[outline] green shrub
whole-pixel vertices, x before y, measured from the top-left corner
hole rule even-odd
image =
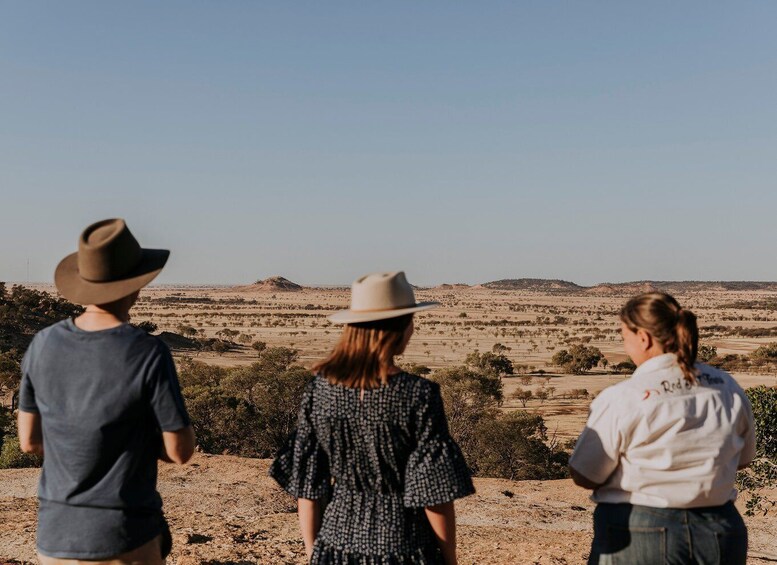
[[[698,349],[697,360],[703,363],[706,363],[713,359],[717,356],[717,349],[715,346],[705,345],[700,345]]]
[[[42,463],[42,458],[38,456],[30,454],[22,453],[19,443],[16,426],[16,422],[10,409],[0,406],[0,469],[31,467],[39,467]]]
[[[567,476],[568,454],[547,444],[547,429],[541,416],[520,411],[516,411],[493,418],[486,418],[480,422],[477,429],[476,456],[470,463],[476,473],[480,475],[518,480],[534,479],[539,480],[562,478]]]
[[[737,485],[740,491],[747,494],[746,507],[746,514],[751,516],[757,513],[765,514],[776,505],[777,501],[771,500],[764,491],[777,485],[777,388],[762,386],[746,389],[746,393],[752,405],[756,431],[756,458],[747,469],[741,470],[737,476]]]
[[[282,347],[270,347],[259,352],[259,360],[248,367],[222,368],[189,359],[182,362],[179,368],[182,389],[200,448],[209,453],[228,453],[251,457],[273,457],[296,425],[299,406],[305,387],[312,377],[309,371],[296,364],[298,354],[296,350]]]
[[[554,354],[551,361],[554,365],[561,367],[565,370],[573,374],[583,374],[595,367],[604,358],[602,353],[599,349],[595,347],[577,344],[572,346],[567,350],[561,350]]]
[[[495,345],[495,351],[482,353],[476,351],[467,355],[465,361],[466,365],[479,371],[499,376],[510,375],[514,375],[514,368],[512,362]]]
[[[40,467],[42,463],[42,458],[38,455],[22,453],[17,435],[9,435],[4,436],[2,444],[2,448],[0,448],[0,469],[22,468],[35,467]]]
[[[777,462],[777,388],[773,387],[760,386],[747,389],[746,393],[751,403],[756,426],[757,448],[757,455]]]
[[[489,370],[482,372],[469,367],[454,367],[435,371],[430,378],[440,384],[446,414],[451,435],[460,446],[469,466],[477,475],[514,479],[549,479],[567,476],[566,463],[568,455],[559,448],[554,440],[549,441],[542,416],[526,414],[520,411],[503,414],[499,409],[503,401],[503,386],[500,377]]]

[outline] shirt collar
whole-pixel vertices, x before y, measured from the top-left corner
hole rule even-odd
[[[677,358],[675,353],[665,353],[649,359],[640,365],[633,373],[632,378],[669,368],[677,364]]]

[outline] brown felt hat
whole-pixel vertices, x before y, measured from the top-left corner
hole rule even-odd
[[[58,265],[55,272],[55,284],[61,295],[73,302],[81,304],[106,304],[120,299],[131,294],[147,285],[160,273],[169,256],[169,250],[141,248],[139,244],[126,225],[124,219],[107,219],[95,223],[86,228],[79,238],[78,251],[67,256]]]
[[[382,320],[406,315],[440,306],[439,302],[416,302],[413,287],[407,282],[404,271],[368,274],[356,280],[352,285],[351,302],[350,309],[337,312],[329,316],[329,320],[335,323],[344,323],[348,324]]]

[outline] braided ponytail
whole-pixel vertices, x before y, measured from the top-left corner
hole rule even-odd
[[[642,328],[659,342],[666,353],[675,353],[686,382],[695,385],[698,372],[694,367],[698,350],[698,329],[696,316],[690,311],[683,309],[673,297],[666,293],[655,292],[639,295],[629,300],[620,313],[620,318],[632,332]]]

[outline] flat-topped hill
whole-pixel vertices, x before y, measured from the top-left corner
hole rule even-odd
[[[550,294],[578,294],[582,293],[604,295],[632,295],[644,292],[660,291],[678,294],[705,292],[770,291],[777,292],[777,282],[763,281],[653,281],[649,280],[615,283],[602,283],[592,286],[584,286],[568,281],[556,279],[526,278],[506,279],[484,283],[479,287],[496,290],[542,292]]]
[[[295,292],[303,290],[303,286],[293,282],[281,276],[274,276],[261,280],[257,280],[254,284],[236,287],[234,290],[240,291],[273,292]]]
[[[561,292],[579,292],[583,291],[585,287],[580,286],[572,282],[556,279],[526,278],[518,279],[505,279],[484,283],[480,286],[487,289],[500,290],[531,291],[554,293]]]

